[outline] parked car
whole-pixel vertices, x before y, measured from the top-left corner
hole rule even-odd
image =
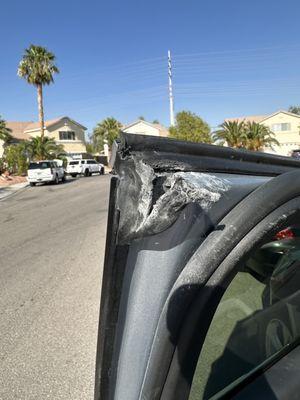
[[[61,181],[64,182],[65,180],[65,173],[63,167],[58,165],[56,161],[50,160],[44,160],[42,161],[30,162],[28,169],[27,175],[27,179],[30,184],[30,186],[34,186],[38,183],[42,183],[53,182],[57,184]]]
[[[297,399],[300,392],[300,174],[300,161],[292,158],[202,144],[198,144],[157,137],[122,134],[122,140],[116,150],[114,168],[116,175],[111,178],[111,186],[105,259],[102,285],[95,386],[95,399],[128,400],[149,399],[153,400],[262,399]]]
[[[73,160],[69,161],[67,165],[66,172],[72,176],[72,177],[76,177],[78,175],[90,176],[94,173],[104,174],[104,166],[93,159],[85,159],[81,160]]]

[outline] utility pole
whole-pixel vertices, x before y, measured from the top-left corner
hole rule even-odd
[[[172,76],[172,72],[171,53],[169,49],[168,51],[168,69],[169,87],[169,96],[170,114],[170,125],[173,126],[174,126],[175,123],[174,118],[174,108],[173,93]]]

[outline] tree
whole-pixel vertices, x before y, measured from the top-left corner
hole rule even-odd
[[[262,151],[264,147],[268,147],[272,148],[273,145],[279,145],[279,143],[274,137],[274,133],[270,129],[270,128],[264,125],[254,122],[248,122],[246,125],[246,138],[245,147],[249,150]]]
[[[289,112],[300,115],[300,106],[290,106],[288,110]]]
[[[120,129],[121,131],[122,124],[114,118],[110,117],[105,119],[96,125],[93,131],[92,137],[93,143],[95,147],[98,151],[102,150],[105,143],[107,143],[110,149],[115,139],[119,137]]]
[[[212,139],[210,135],[210,127],[205,121],[195,114],[191,112],[187,111],[182,111],[176,114],[176,121],[175,126],[170,127],[169,132],[169,136],[176,139],[188,141],[197,142],[211,143]]]
[[[29,49],[26,49],[21,61],[20,61],[17,73],[20,77],[24,78],[28,83],[33,85],[37,87],[37,92],[39,115],[40,128],[41,132],[41,137],[45,136],[44,135],[44,118],[43,95],[43,85],[48,85],[54,81],[53,75],[60,72],[55,64],[55,55],[47,50],[46,48],[40,46],[30,45]]]
[[[11,129],[8,128],[7,129],[5,120],[0,117],[0,140],[4,141],[6,144],[11,138]]]
[[[151,122],[154,124],[159,124],[160,123],[158,119],[155,119]]]
[[[139,120],[145,121],[145,120],[144,116],[139,116],[138,119]]]
[[[86,149],[87,153],[93,154],[97,152],[97,150],[94,145],[93,143],[89,142],[87,143],[86,144]]]
[[[56,144],[55,139],[47,137],[33,137],[30,141],[26,142],[26,149],[28,153],[29,158],[35,160],[40,160],[58,158],[59,155],[64,152],[63,146]]]
[[[242,120],[241,122],[235,121],[226,121],[220,125],[220,129],[213,133],[213,140],[219,144],[223,145],[225,142],[229,147],[240,148],[245,147],[246,137],[246,133],[245,124]]]

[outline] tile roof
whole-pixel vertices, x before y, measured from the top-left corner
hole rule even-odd
[[[271,114],[265,115],[259,115],[247,116],[231,118],[226,118],[225,121],[228,122],[233,122],[235,121],[240,122],[244,121],[245,122],[255,122],[259,123],[276,115],[280,113],[282,113],[299,118],[300,118],[300,117],[298,114],[292,113],[288,111],[284,110],[279,110]]]
[[[245,122],[255,122],[259,123],[260,122],[268,117],[268,115],[254,115],[250,116],[246,116],[231,118],[226,118],[225,121],[228,122],[233,122],[235,121],[240,122],[244,121]]]
[[[23,132],[25,131],[27,126],[33,123],[31,122],[33,121],[6,121],[6,127],[10,129],[11,131],[10,133],[13,138],[20,140],[26,140],[30,139],[30,137],[27,133]]]
[[[38,129],[40,128],[40,123],[38,122],[31,122],[26,128],[25,130],[28,131]],[[59,117],[61,118],[58,118],[50,120],[46,120],[44,123],[45,128],[46,128],[60,121],[64,117]]]

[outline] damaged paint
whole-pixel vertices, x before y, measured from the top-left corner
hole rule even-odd
[[[135,174],[131,176],[131,183],[125,172],[120,178],[120,188],[122,191],[126,190],[129,195],[125,198],[118,204],[120,211],[119,236],[119,241],[126,242],[133,239],[155,234],[162,232],[174,223],[183,207],[192,202],[199,204],[203,211],[207,211],[210,207],[220,199],[222,195],[230,189],[230,183],[225,179],[209,174],[193,172],[155,173],[151,167],[139,159],[134,159],[134,170]],[[161,184],[159,197],[154,199],[155,180],[160,179]],[[138,191],[130,194],[130,188],[138,187]],[[128,203],[128,197],[130,197],[131,202],[124,209],[124,200]]]

